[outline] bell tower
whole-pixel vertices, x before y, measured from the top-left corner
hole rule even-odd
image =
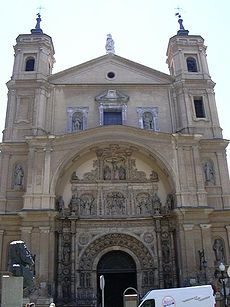
[[[44,34],[40,26],[41,22],[41,15],[37,13],[36,25],[34,29],[32,29],[30,34],[21,34],[17,37],[15,46],[14,47],[15,54],[13,70],[11,80],[7,83],[8,91],[8,103],[5,127],[3,134],[3,141],[24,140],[25,136],[41,134],[47,133],[46,114],[48,103],[49,92],[48,91],[48,79],[52,72],[54,61],[54,48],[52,38],[46,34]]]
[[[15,53],[15,57],[13,71],[12,80],[30,79],[47,79],[48,76],[51,75],[54,62],[54,49],[51,37],[43,33],[42,29],[40,28],[41,18],[40,14],[37,14],[36,24],[35,28],[31,30],[31,34],[21,34],[17,37],[16,41],[16,45],[14,47]]]
[[[176,35],[170,38],[167,51],[167,62],[171,76],[175,77],[174,88],[174,98],[176,114],[177,128],[177,132],[189,134],[202,134],[206,138],[222,138],[222,129],[220,128],[214,93],[214,89],[215,83],[213,82],[209,73],[206,51],[206,47],[204,44],[204,39],[199,35],[189,35],[189,31],[184,28],[183,21],[180,14],[177,12],[179,27]]]

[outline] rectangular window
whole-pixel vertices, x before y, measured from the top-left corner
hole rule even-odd
[[[194,99],[194,103],[195,113],[197,118],[204,118],[206,117],[205,114],[204,106],[202,97],[195,97]]]
[[[104,119],[103,117],[104,121],[103,124],[106,125],[122,125],[122,112],[120,111],[104,111],[103,115]]]

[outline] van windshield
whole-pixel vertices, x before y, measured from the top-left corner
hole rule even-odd
[[[144,301],[144,303],[140,306],[143,307],[155,307],[155,300],[153,299],[148,300]]]

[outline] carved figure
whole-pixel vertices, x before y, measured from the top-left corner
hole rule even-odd
[[[153,130],[153,117],[151,113],[149,112],[145,112],[143,115],[143,125],[144,129],[151,130]]]
[[[114,44],[114,39],[113,41],[112,36],[111,34],[107,34],[106,44],[105,49],[106,47],[106,52],[109,53],[113,53],[114,55],[115,51]]]
[[[215,179],[213,166],[211,162],[210,161],[206,161],[204,165],[204,172],[205,178],[205,182],[211,182],[215,183]]]
[[[94,215],[96,212],[95,199],[93,195],[91,194],[83,194],[80,198],[80,213],[83,215]]]
[[[153,170],[152,171],[150,175],[150,180],[154,182],[158,182],[159,180],[158,173]]]
[[[70,291],[70,281],[68,277],[64,277],[63,281],[62,282],[62,292],[63,298],[65,301],[69,301],[68,300],[70,297],[71,292]]]
[[[157,215],[159,215],[161,212],[161,203],[160,199],[156,193],[155,193],[152,200],[153,206],[153,213]]]
[[[119,169],[119,179],[121,180],[125,180],[126,178],[126,171],[124,167],[122,166],[120,166]]]
[[[9,246],[9,271],[12,272],[13,276],[22,276],[23,278],[23,285],[24,293],[28,293],[29,294],[33,291],[34,287],[34,277],[31,268],[34,264],[33,258],[31,253],[30,252],[27,248],[25,243],[22,241],[12,241]]]
[[[214,242],[213,249],[215,254],[216,262],[222,262],[224,259],[224,252],[223,241],[220,239],[216,239]]]
[[[71,176],[71,180],[79,180],[78,176],[77,176],[75,171],[74,171]]]
[[[57,200],[57,210],[62,214],[64,214],[65,204],[64,206],[64,201],[62,196],[59,196]]]
[[[104,180],[111,180],[111,170],[109,166],[107,164],[104,169]]]
[[[23,169],[21,165],[16,165],[14,175],[14,185],[17,186],[22,186],[23,182],[24,173]]]
[[[79,211],[79,207],[80,199],[73,194],[71,200],[69,204],[70,213],[73,215],[78,215]]]
[[[74,113],[72,119],[72,131],[78,131],[83,130],[83,118],[81,113],[77,112],[78,113]]]
[[[63,255],[62,260],[65,265],[68,265],[70,261],[70,255],[71,249],[69,244],[68,243],[64,243],[63,250]]]
[[[37,15],[38,17],[36,19],[36,24],[35,29],[40,30],[41,16],[39,12]]]

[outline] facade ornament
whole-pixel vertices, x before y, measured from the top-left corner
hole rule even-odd
[[[203,167],[205,179],[205,183],[208,184],[210,183],[215,184],[215,176],[214,167],[212,161],[207,160],[207,161],[204,162],[204,166]]]
[[[215,255],[215,259],[216,263],[224,262],[224,250],[223,241],[220,239],[215,239],[213,246],[213,248]]]
[[[24,176],[24,171],[22,165],[18,164],[15,166],[14,177],[14,187],[18,188],[22,188],[23,184]]]
[[[106,44],[105,49],[106,47],[106,53],[109,54],[115,54],[114,39],[113,41],[112,36],[111,34],[107,34]]]
[[[37,14],[38,17],[36,19],[36,24],[35,28],[31,30],[31,34],[43,34],[43,32],[41,28],[40,29],[41,17],[40,13]]]
[[[181,18],[181,14],[179,13],[174,14],[178,17],[179,29],[179,31],[177,31],[177,35],[188,35],[189,31],[187,30],[185,30],[183,23],[183,19]]]

